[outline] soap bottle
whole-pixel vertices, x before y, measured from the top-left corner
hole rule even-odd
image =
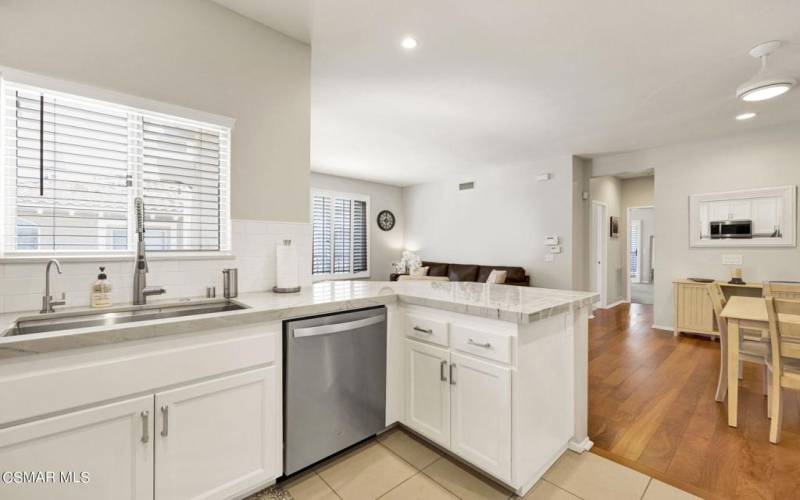
[[[97,279],[92,285],[91,288],[90,303],[91,307],[96,308],[107,307],[111,305],[111,298],[110,294],[111,290],[111,284],[105,272],[105,267],[101,266],[100,268],[100,274],[98,274]]]

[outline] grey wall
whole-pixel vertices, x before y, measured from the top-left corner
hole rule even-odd
[[[311,173],[311,187],[314,188],[361,194],[370,196],[370,213],[369,217],[371,246],[370,251],[370,279],[378,281],[388,281],[391,270],[391,263],[400,259],[403,248],[403,241],[405,221],[402,190],[400,187],[317,173]],[[396,216],[396,226],[390,231],[384,231],[379,228],[376,221],[378,213],[383,210],[389,210]]]
[[[406,247],[417,251],[424,259],[473,264],[523,266],[531,276],[534,286],[568,289],[573,288],[573,266],[572,262],[573,240],[572,222],[573,212],[573,156],[565,156],[534,162],[526,166],[497,169],[469,177],[462,177],[403,188],[404,205],[406,214],[405,241]],[[544,261],[548,250],[544,245],[545,234],[560,236],[563,253],[555,255],[552,263]],[[459,191],[458,184],[466,181],[475,181],[475,190]],[[541,182],[535,177],[542,173],[552,173],[552,179]]]
[[[688,196],[694,194],[763,187],[800,184],[800,122],[792,124],[766,128],[716,139],[657,148],[632,153],[597,158],[593,160],[595,174],[642,170],[649,167],[655,167],[655,196],[657,236],[656,254],[655,323],[660,326],[672,327],[672,280],[691,276],[699,276],[729,280],[728,268],[720,263],[722,254],[742,254],[744,279],[750,282],[781,279],[800,280],[800,250],[796,248],[689,248]]]
[[[233,218],[299,222],[307,222],[309,213],[310,47],[206,0],[81,0],[59,1],[29,0],[2,0],[0,4],[0,65],[230,117],[237,119],[232,139],[232,214]]]

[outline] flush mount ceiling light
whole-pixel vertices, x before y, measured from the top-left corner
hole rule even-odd
[[[755,117],[757,113],[753,112],[746,112],[739,114],[734,118],[739,121],[743,121],[751,119]]]
[[[401,47],[407,50],[412,50],[418,47],[418,41],[414,38],[409,36],[404,38],[403,38],[401,42]]]
[[[749,53],[753,57],[761,60],[761,67],[757,74],[740,86],[737,90],[737,96],[741,101],[752,102],[767,100],[782,95],[791,89],[797,82],[795,79],[787,75],[776,72],[767,68],[767,57],[782,45],[780,41],[770,41],[761,44],[753,48]]]

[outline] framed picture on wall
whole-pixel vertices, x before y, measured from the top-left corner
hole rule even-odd
[[[611,216],[610,218],[610,222],[609,226],[610,230],[610,237],[613,238],[618,238],[619,236],[619,218],[615,216]]]

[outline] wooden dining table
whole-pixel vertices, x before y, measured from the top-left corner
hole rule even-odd
[[[727,372],[728,426],[737,427],[738,410],[739,360],[739,349],[742,330],[768,331],[769,326],[765,299],[761,297],[731,296],[720,315],[727,320]]]
[[[731,296],[720,315],[727,320],[727,374],[728,426],[737,427],[737,421],[739,372],[738,368],[739,360],[739,352],[741,336],[743,331],[757,331],[762,332],[762,337],[769,338],[769,323],[765,298],[760,297]],[[779,319],[783,322],[790,322],[800,324],[800,316],[781,314]]]

